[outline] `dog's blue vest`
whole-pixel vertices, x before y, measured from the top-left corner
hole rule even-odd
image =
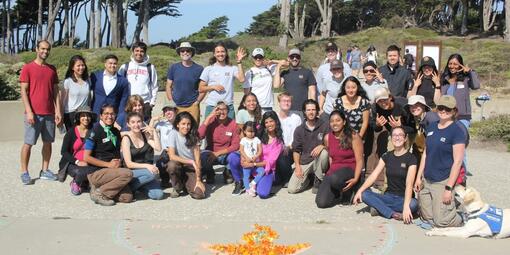
[[[489,226],[491,230],[492,234],[499,234],[501,230],[502,226],[503,215],[503,211],[501,208],[497,208],[493,206],[489,206],[489,209],[485,212],[478,216],[478,217],[486,222]]]

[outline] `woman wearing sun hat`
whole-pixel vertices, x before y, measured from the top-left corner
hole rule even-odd
[[[437,113],[431,110],[431,109],[427,104],[425,98],[421,95],[413,95],[408,98],[407,108],[411,116],[409,119],[410,123],[407,125],[416,128],[416,134],[411,135],[409,141],[412,146],[412,153],[415,155],[419,162],[422,154],[425,148],[426,129],[430,123],[439,121],[439,117]]]
[[[65,134],[62,145],[61,152],[62,157],[59,164],[60,170],[58,174],[59,179],[62,183],[68,173],[73,179],[70,184],[71,188],[71,193],[74,195],[81,195],[82,189],[88,187],[87,175],[98,168],[88,166],[86,162],[83,159],[85,138],[94,121],[94,115],[89,106],[81,106],[76,109],[74,116],[74,127],[72,128]]]
[[[454,187],[461,171],[462,161],[464,155],[467,138],[467,133],[460,122],[456,121],[457,107],[455,97],[446,95],[439,98],[436,103],[439,121],[431,123],[427,129],[426,147],[422,156],[417,178],[415,185],[415,191],[419,193],[418,197],[422,219],[435,227],[459,227],[462,223],[462,218],[457,212],[454,197]]]

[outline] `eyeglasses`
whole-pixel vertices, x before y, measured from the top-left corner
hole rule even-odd
[[[297,55],[293,55],[289,56],[289,59],[295,59],[300,60],[301,58],[301,56]]]
[[[365,69],[364,68],[363,73],[376,73],[374,69]]]
[[[110,113],[106,112],[101,115],[109,116],[113,116],[117,115],[114,113]]]
[[[437,105],[437,110],[440,111],[450,112],[454,110],[451,108],[445,107],[447,106],[440,105],[438,107]]]

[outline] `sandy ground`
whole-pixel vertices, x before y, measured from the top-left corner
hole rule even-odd
[[[19,153],[21,141],[0,142],[0,171],[4,174],[0,181],[0,254],[205,254],[213,254],[206,248],[213,243],[231,243],[240,242],[242,234],[252,230],[252,225],[256,223],[272,226],[281,236],[275,243],[287,245],[306,241],[312,246],[302,254],[449,254],[508,254],[510,241],[477,238],[463,239],[435,237],[426,237],[423,230],[414,225],[405,225],[361,212],[364,206],[338,206],[328,209],[319,209],[315,206],[313,194],[309,191],[290,196],[285,189],[275,189],[275,195],[266,200],[245,196],[231,197],[232,186],[220,184],[207,186],[209,197],[198,202],[188,196],[175,199],[167,198],[161,201],[152,201],[139,196],[135,203],[104,207],[93,204],[88,195],[72,196],[69,191],[69,179],[64,183],[36,180],[34,185],[26,186],[22,185],[19,178]],[[473,143],[468,150],[468,167],[473,176],[469,177],[468,184],[478,189],[484,200],[499,207],[510,208],[510,192],[507,185],[510,175],[510,154],[488,144]],[[32,177],[37,177],[41,162],[40,144],[33,148],[30,172]],[[55,143],[50,168],[57,171],[61,141],[60,137]],[[217,174],[217,183],[221,183],[221,176]]]

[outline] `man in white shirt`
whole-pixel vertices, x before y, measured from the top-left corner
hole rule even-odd
[[[334,60],[340,60],[338,56],[339,51],[337,45],[333,42],[328,42],[326,45],[326,63],[323,64],[317,69],[316,76],[318,95],[325,89],[326,82],[332,80],[333,75],[330,69],[330,63]],[[352,70],[348,64],[342,61],[343,67],[344,77],[348,77],[352,75]]]
[[[160,171],[160,175],[162,188],[165,188],[169,186],[169,177],[168,172],[164,169],[166,169],[169,158],[167,153],[167,149],[170,144],[170,135],[172,130],[174,129],[173,122],[178,111],[176,107],[170,106],[165,106],[162,110],[163,114],[157,123],[152,123],[158,120],[154,118],[148,126],[153,126],[159,134],[161,143],[162,151],[160,156],[156,160],[156,165]]]
[[[302,119],[298,114],[291,112],[292,95],[288,92],[284,92],[279,94],[277,98],[279,105],[280,111],[278,112],[278,116],[280,120],[281,126],[283,133],[284,144],[285,144],[284,150],[278,159],[277,163],[276,182],[278,184],[282,184],[285,188],[293,172],[292,168],[292,164],[294,163],[292,155],[292,145],[294,134],[295,129],[302,124]]]
[[[149,61],[149,56],[146,54],[147,50],[147,45],[142,42],[137,42],[132,45],[132,50],[131,61],[122,65],[119,69],[118,73],[128,79],[131,89],[131,95],[140,95],[144,101],[144,120],[146,121],[151,119],[152,109],[156,103],[157,95],[159,87],[158,88],[157,73],[155,67]]]

